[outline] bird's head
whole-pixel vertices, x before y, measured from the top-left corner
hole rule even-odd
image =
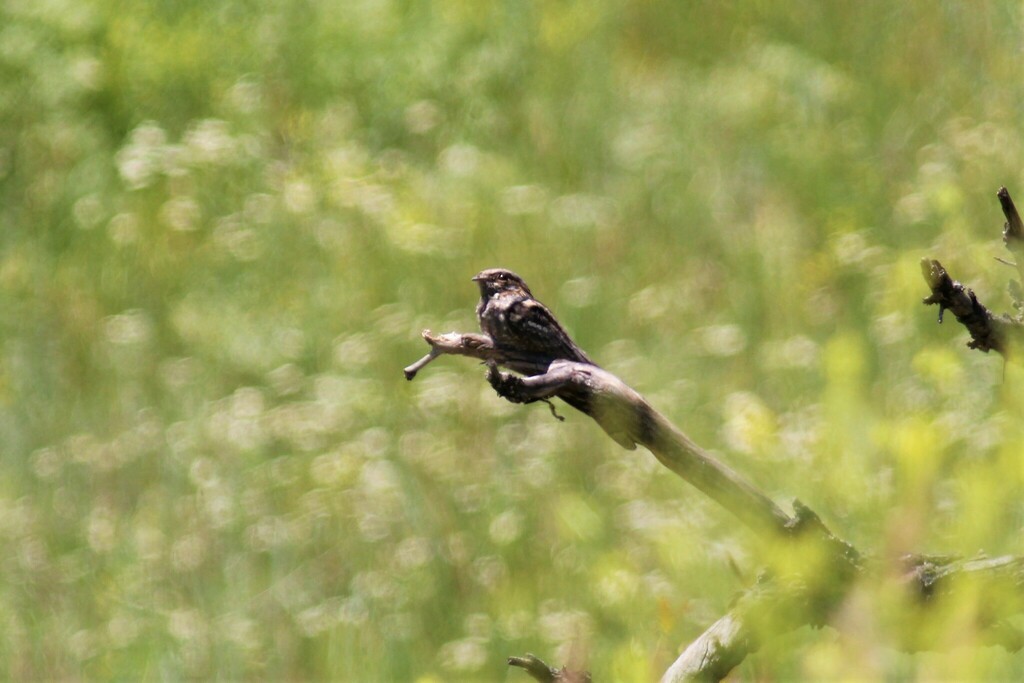
[[[482,271],[472,278],[479,286],[482,296],[486,298],[503,291],[516,291],[532,297],[530,290],[523,279],[515,273],[509,270],[500,268],[493,268]]]

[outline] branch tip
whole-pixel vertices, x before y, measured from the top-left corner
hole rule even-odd
[[[591,683],[591,677],[589,673],[584,671],[572,671],[565,667],[555,669],[533,654],[528,653],[522,657],[512,656],[507,659],[508,665],[521,668],[533,678],[542,683]]]
[[[986,352],[994,350],[1005,356],[1009,341],[1009,333],[1015,331],[1008,318],[995,316],[980,302],[973,291],[952,278],[938,260],[922,259],[921,264],[922,274],[931,291],[931,295],[923,300],[924,305],[937,305],[939,309],[938,319],[941,324],[945,310],[951,310],[958,320],[968,331],[972,338],[968,345],[970,348]]]
[[[510,666],[521,668],[533,678],[542,683],[553,683],[555,680],[556,671],[550,667],[542,660],[529,652],[525,656],[521,657],[514,656],[508,657],[507,663]]]
[[[1003,236],[1004,242],[1010,251],[1017,251],[1024,247],[1024,224],[1006,187],[1005,186],[1000,188],[997,194],[1002,210],[1006,219],[1004,226]]]

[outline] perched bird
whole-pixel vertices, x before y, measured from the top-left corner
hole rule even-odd
[[[481,330],[492,339],[496,347],[533,355],[542,360],[541,365],[546,365],[555,360],[563,359],[583,363],[594,364],[584,351],[578,347],[546,306],[534,298],[529,288],[520,276],[506,269],[495,268],[482,271],[472,278],[480,287],[481,299],[476,309]],[[506,363],[511,369],[528,374],[536,374],[538,363],[528,364]]]

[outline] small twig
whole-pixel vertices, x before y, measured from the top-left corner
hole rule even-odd
[[[998,256],[995,256],[994,259],[998,262],[1002,264],[1006,265],[1010,267],[1017,268],[1017,263],[1008,260]]]
[[[430,347],[429,353],[414,363],[406,367],[403,371],[407,380],[413,380],[420,370],[441,355],[466,355],[479,358],[483,360],[498,360],[497,353],[490,338],[481,334],[470,334],[450,333],[437,336],[433,335],[430,330],[425,330],[420,334]]]
[[[429,353],[417,361],[404,368],[403,371],[406,379],[412,381],[420,370],[442,354],[438,352],[437,348],[432,346]],[[428,332],[424,330],[424,335],[428,334]]]

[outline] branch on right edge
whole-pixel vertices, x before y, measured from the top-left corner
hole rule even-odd
[[[1000,646],[1011,652],[1018,652],[1024,645],[1024,633],[1014,623],[1024,607],[1024,557],[1008,556],[990,558],[983,555],[965,561],[954,557],[908,555],[902,559],[906,570],[901,580],[916,598],[916,604],[925,609],[917,614],[919,618],[928,614],[928,606],[935,602],[943,600],[959,592],[971,595],[975,604],[975,617],[981,629],[978,634],[981,644]],[[919,631],[911,630],[897,646],[907,651],[934,650],[935,646],[925,630]]]
[[[1011,252],[1018,253],[1024,250],[1024,224],[1005,185],[998,190],[997,195],[1007,221],[1004,225],[1004,242]]]
[[[970,348],[986,352],[994,350],[1005,356],[1008,348],[1008,333],[1015,323],[1007,316],[995,316],[985,306],[980,303],[972,290],[963,286],[960,282],[952,279],[939,261],[930,259],[922,259],[921,266],[923,276],[932,291],[932,295],[922,300],[925,305],[939,305],[939,320],[941,324],[945,310],[951,310],[958,321],[966,327],[972,338],[968,344]]]
[[[1014,305],[1019,311],[1024,310],[1024,268],[1024,224],[1006,187],[1001,187],[997,193],[1006,220],[1003,230],[1003,240],[1006,247],[1015,257],[1014,265],[1018,272],[1020,280],[1010,282],[1010,293],[1014,300]]]
[[[937,260],[921,259],[922,273],[933,294],[924,300],[925,305],[939,305],[939,320],[941,324],[945,310],[951,310],[959,322],[967,328],[972,338],[967,346],[986,352],[993,349],[1008,359],[1012,350],[1024,343],[1024,314],[1013,317],[1006,315],[996,316],[978,301],[973,291],[950,277],[945,269]],[[1006,247],[1015,257],[1015,262],[999,260],[1016,268],[1021,277],[1020,281],[1010,280],[1010,293],[1014,300],[1014,307],[1024,312],[1024,223],[1006,187],[1002,187],[996,193],[1006,220],[1003,227],[1003,240]]]

